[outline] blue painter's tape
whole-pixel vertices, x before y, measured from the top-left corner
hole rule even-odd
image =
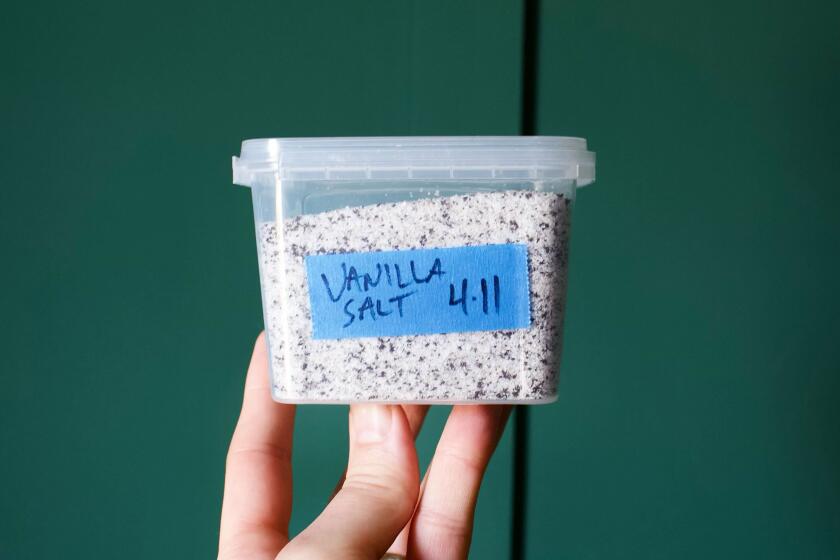
[[[519,329],[531,325],[527,247],[523,244],[496,244],[478,246],[356,253],[338,253],[322,255],[310,255],[305,258],[314,338],[319,339],[412,335],[456,332]]]

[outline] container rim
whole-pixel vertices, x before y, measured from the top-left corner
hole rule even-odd
[[[336,180],[415,179],[435,180],[528,178],[533,179],[573,179],[579,187],[593,182],[595,177],[595,153],[587,150],[587,142],[584,138],[553,136],[417,136],[413,137],[335,137],[267,138],[247,139],[242,142],[240,156],[233,156],[233,183],[251,187],[267,174],[285,179]]]

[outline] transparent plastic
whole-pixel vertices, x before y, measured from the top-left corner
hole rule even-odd
[[[252,188],[265,325],[268,339],[272,396],[277,401],[295,403],[347,403],[365,401],[415,403],[544,403],[556,400],[566,287],[570,218],[576,188],[595,181],[595,160],[584,139],[556,137],[384,138],[264,139],[243,141],[241,156],[233,159],[234,182]],[[376,321],[381,326],[401,320],[408,334],[380,336],[365,335],[326,339],[313,337],[314,323],[324,319],[311,310],[311,289],[319,280],[308,277],[309,258],[340,253],[350,255],[464,247],[480,248],[501,245],[524,245],[527,249],[527,271],[519,288],[528,290],[529,321],[525,327],[450,331],[443,327],[448,313],[467,313],[466,296],[454,306],[452,296],[427,310],[432,324],[441,317],[441,332],[412,334],[410,319],[390,308],[351,309],[355,324]],[[472,302],[484,295],[484,314],[488,312],[486,283],[476,281]],[[347,279],[347,295],[374,288]],[[451,279],[441,272],[441,295]],[[468,312],[481,315],[480,300]]]

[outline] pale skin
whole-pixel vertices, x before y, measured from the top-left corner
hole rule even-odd
[[[320,560],[379,560],[386,552],[403,555],[412,560],[466,559],[471,541],[474,512],[481,480],[510,413],[509,405],[454,405],[437,445],[433,459],[421,483],[414,441],[428,409],[422,405],[352,404],[349,415],[349,456],[346,472],[321,514],[304,531],[290,539],[288,528],[292,504],[292,472],[291,459],[295,406],[275,403],[270,398],[264,335],[259,335],[248,370],[241,413],[228,451],[220,533],[219,560]]]

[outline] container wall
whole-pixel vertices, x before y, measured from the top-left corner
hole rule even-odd
[[[280,204],[278,209],[275,186],[262,185],[253,190],[265,322],[270,348],[274,398],[286,402],[329,402],[384,401],[448,403],[457,402],[550,402],[555,399],[562,333],[570,221],[574,186],[570,181],[537,182],[531,181],[407,181],[372,185],[368,182],[303,181],[279,184]],[[530,318],[527,328],[442,332],[402,336],[361,336],[342,339],[315,340],[310,301],[311,279],[307,277],[306,260],[309,255],[382,252],[437,248],[480,247],[494,245],[522,245],[528,253],[524,271]],[[439,279],[465,289],[464,313],[492,313],[484,303],[494,284],[475,277],[470,291],[445,273]],[[353,307],[367,294],[360,294],[354,303],[348,297],[344,313],[358,321],[395,321],[394,309]],[[405,299],[407,317],[413,300]],[[347,281],[348,294],[354,290],[353,282]]]

